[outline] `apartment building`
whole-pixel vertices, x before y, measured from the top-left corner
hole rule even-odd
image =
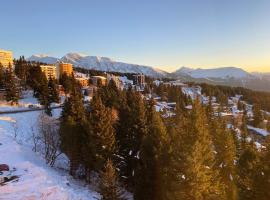
[[[0,63],[4,66],[2,67],[7,68],[9,65],[10,63],[12,67],[13,65],[13,55],[12,51],[8,51],[0,49]]]
[[[104,86],[105,84],[106,86],[107,80],[105,77],[101,76],[92,76],[91,79],[92,84],[96,86],[100,85]]]
[[[141,87],[145,85],[145,75],[141,74],[135,74],[137,75],[133,75],[133,84],[137,86],[141,86]]]
[[[40,65],[41,71],[46,75],[47,79],[57,79],[58,77],[57,78],[57,73],[56,66],[54,65]]]
[[[69,75],[67,76],[71,76],[73,72],[73,65],[69,63],[65,63],[62,62],[58,63],[59,73],[60,78],[63,74]]]

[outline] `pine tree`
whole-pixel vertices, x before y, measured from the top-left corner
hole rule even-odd
[[[100,184],[99,188],[101,196],[101,200],[123,200],[123,193],[120,187],[118,180],[118,176],[112,161],[109,158],[106,163],[103,171],[100,172],[100,176],[101,180],[100,179]]]
[[[115,131],[113,125],[111,109],[105,107],[102,102],[100,96],[94,96],[90,106],[90,112],[88,118],[90,128],[88,132],[86,149],[83,151],[91,153],[89,154],[83,153],[87,156],[84,159],[86,163],[87,168],[90,170],[100,170],[104,164],[108,159],[113,159],[113,155],[115,151],[116,146],[115,141]],[[95,162],[91,161],[95,160]]]
[[[50,97],[48,85],[48,82],[44,74],[42,81],[39,84],[39,85],[37,89],[38,93],[38,99],[41,105],[43,105],[45,110],[45,113],[50,116],[52,115],[52,113]]]
[[[263,149],[262,150],[262,157],[260,165],[260,167],[257,171],[257,173],[254,183],[255,181],[255,188],[254,190],[256,194],[256,199],[265,200],[266,200],[270,199],[270,189],[269,191],[270,185],[270,136],[267,136],[265,139],[264,146],[267,148]]]
[[[134,200],[148,200],[152,199],[159,200],[163,199],[164,195],[163,179],[163,172],[162,174],[164,164],[163,162],[163,158],[165,147],[167,140],[167,135],[165,127],[159,115],[155,110],[154,106],[150,104],[150,108],[148,108],[148,113],[147,122],[148,132],[143,138],[142,144],[139,155],[139,160],[140,162],[135,173],[135,179],[136,177],[135,186]]]
[[[11,102],[12,106],[14,104],[17,104],[19,99],[19,94],[17,86],[15,82],[16,81],[15,78],[11,64],[9,64],[9,66],[5,72],[5,79],[6,97],[6,101]]]
[[[29,63],[25,60],[24,56],[20,56],[20,58],[19,59],[14,61],[15,69],[16,70],[14,70],[17,77],[21,79],[22,87],[23,85],[26,89],[27,75],[29,71]]]
[[[255,127],[259,127],[259,126],[262,122],[263,121],[263,117],[260,106],[258,104],[254,104],[256,105],[253,105],[253,113],[254,117],[253,124]]]
[[[56,102],[54,103],[59,103],[59,91],[58,93],[57,87],[56,80],[54,80],[50,78],[48,82],[49,98],[49,102],[51,103]]]
[[[85,144],[85,124],[87,123],[86,116],[86,112],[83,104],[81,92],[74,87],[73,88],[71,94],[70,92],[70,97],[67,98],[64,104],[63,110],[61,115],[60,132],[61,148],[63,152],[67,155],[70,161],[70,174],[74,176],[76,175],[76,171],[78,167],[82,162],[82,148]]]
[[[182,173],[183,178],[179,180],[181,186],[178,195],[183,199],[192,199],[196,200],[203,199],[225,199],[224,187],[220,180],[218,172],[215,168],[215,157],[213,144],[208,130],[207,123],[207,118],[204,109],[200,104],[198,98],[193,105],[193,109],[186,128],[188,134],[185,134],[183,140],[184,145],[183,150],[183,161],[184,165]]]
[[[98,91],[98,93],[103,102],[106,107],[114,108],[118,109],[120,105],[121,98],[121,94],[116,85],[114,81],[112,80],[110,80],[109,84],[106,86],[102,86]]]
[[[239,192],[240,199],[249,200],[256,199],[256,194],[255,179],[258,171],[259,161],[260,163],[258,152],[252,141],[251,143],[247,145],[245,149],[241,154],[238,163],[237,168],[238,168],[237,172],[238,176],[237,180],[238,184]]]
[[[225,185],[225,188],[227,199],[232,199],[230,200],[238,199],[238,193],[236,183],[236,169],[235,162],[237,158],[236,146],[234,142],[234,138],[232,132],[227,129],[226,127],[226,123],[220,118],[218,119],[212,119],[211,124],[211,134],[213,139],[213,143],[215,147],[216,155],[215,167],[220,173],[222,183]]]
[[[127,177],[128,184],[132,187],[134,184],[134,172],[138,164],[138,156],[140,148],[142,143],[142,139],[147,132],[146,122],[145,105],[139,93],[136,92],[131,89],[127,91],[126,100],[122,102],[122,105],[119,111],[119,120],[117,128],[117,132],[116,136],[119,149],[119,153],[122,158],[120,167],[121,171],[121,176]]]
[[[0,87],[1,89],[4,88],[5,83],[5,79],[4,68],[2,64],[0,62]]]
[[[246,148],[248,145],[247,139],[248,135],[248,131],[246,121],[246,119],[245,114],[242,119],[241,130],[240,129],[241,133],[240,146],[239,152],[243,152]]]

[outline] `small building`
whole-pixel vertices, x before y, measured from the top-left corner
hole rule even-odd
[[[82,89],[84,96],[87,96],[91,98],[93,97],[95,93],[98,89],[96,86],[92,85],[89,86],[85,87],[82,88]]]
[[[66,63],[60,62],[59,64],[58,62],[59,77],[60,77],[64,74],[65,74],[69,76],[71,76],[73,72],[73,65],[70,63]]]
[[[89,84],[89,79],[84,77],[76,77],[76,79],[80,84],[82,87],[87,87]]]
[[[41,70],[45,75],[48,80],[51,78],[52,79],[57,79],[57,75],[56,66],[54,65],[40,65]]]
[[[1,50],[0,48],[0,62],[3,66],[4,68],[8,68],[10,64],[12,67],[13,65],[13,55],[12,51]]]
[[[102,85],[102,86],[106,85],[107,81],[107,79],[105,77],[101,76],[92,76],[91,79],[92,84],[96,86]]]
[[[121,83],[120,79],[118,78],[120,77],[112,74],[108,74],[107,72],[107,84],[108,82],[108,85],[111,80],[115,82],[117,88],[120,89],[122,84]]]

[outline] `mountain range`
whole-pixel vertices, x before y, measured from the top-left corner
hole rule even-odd
[[[121,62],[115,61],[111,59],[106,57],[90,56],[78,53],[69,53],[67,54],[61,58],[52,57],[44,54],[34,55],[28,58],[29,61],[35,61],[44,63],[53,64],[59,61],[71,63],[76,67],[80,67],[88,69],[100,70],[100,71],[128,73],[142,73],[148,76],[161,78],[167,76],[168,74],[167,72],[151,67],[142,65],[132,64]]]
[[[207,69],[203,69],[199,68],[195,69],[187,67],[182,67],[175,71],[171,73],[152,67],[143,65],[132,64],[116,61],[106,57],[90,56],[84,54],[78,53],[69,53],[60,58],[58,58],[43,54],[34,55],[28,58],[29,61],[33,61],[45,63],[49,64],[53,64],[59,61],[71,63],[76,67],[80,67],[84,68],[110,72],[133,73],[142,73],[148,76],[158,78],[168,78],[179,79],[185,82],[204,82],[210,84],[220,85],[235,86],[244,87],[255,90],[268,91],[270,92],[270,73],[250,73],[240,68],[234,67],[219,67]]]

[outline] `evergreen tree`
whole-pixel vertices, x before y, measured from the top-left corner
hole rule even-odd
[[[104,86],[101,87],[98,91],[98,93],[103,102],[106,107],[114,108],[118,109],[120,105],[121,98],[121,94],[116,85],[114,81],[112,80],[110,80],[108,85]]]
[[[226,123],[225,123],[221,118],[212,120],[211,125],[211,134],[213,139],[213,143],[215,147],[216,155],[215,167],[220,173],[222,183],[225,185],[225,188],[227,199],[234,200],[238,199],[238,193],[236,183],[236,169],[235,162],[237,158],[236,146],[234,142],[234,138],[232,132],[227,129],[226,127]]]
[[[254,104],[256,105],[253,105],[253,113],[254,117],[253,124],[255,127],[259,127],[259,126],[262,122],[263,121],[263,117],[260,106],[258,104]]]
[[[72,92],[71,91],[73,87],[74,81],[73,79],[75,78],[72,76],[68,76],[65,72],[60,78],[59,83],[60,81],[60,83],[63,87],[66,93]]]
[[[87,137],[87,143],[84,152],[89,152],[83,154],[86,156],[84,159],[86,166],[88,170],[100,170],[105,163],[109,159],[113,159],[113,155],[115,151],[116,146],[115,141],[115,131],[113,125],[111,109],[105,107],[102,102],[100,96],[94,96],[90,106],[90,112],[88,117],[89,127]]]
[[[12,106],[14,104],[17,104],[19,99],[19,92],[17,86],[15,82],[16,82],[12,67],[9,63],[9,66],[5,72],[5,81],[6,97],[6,101],[11,102]]]
[[[241,132],[240,147],[239,152],[243,152],[246,148],[248,145],[247,139],[248,135],[248,131],[246,121],[246,119],[245,114],[242,119]]]
[[[100,179],[100,184],[99,188],[101,196],[101,200],[123,200],[123,193],[120,188],[118,180],[118,176],[112,161],[110,160],[108,160],[105,165],[104,170],[100,172],[100,176],[101,180]]]
[[[19,59],[14,61],[15,68],[14,72],[15,71],[16,76],[20,79],[21,79],[22,86],[23,85],[26,89],[27,76],[29,72],[29,63],[25,60],[24,56],[20,56],[20,58]]]
[[[136,92],[130,89],[127,92],[125,101],[123,101],[119,111],[119,120],[117,128],[117,132],[116,136],[119,149],[119,154],[124,159],[120,161],[121,176],[127,177],[129,186],[134,186],[134,172],[138,164],[138,156],[142,141],[142,139],[147,132],[146,122],[145,105],[139,93]]]
[[[182,173],[183,178],[179,180],[180,188],[182,188],[178,191],[178,195],[183,199],[224,199],[225,197],[224,190],[224,186],[220,180],[218,172],[215,168],[215,157],[213,144],[208,130],[207,123],[207,118],[204,109],[200,104],[198,98],[193,105],[192,113],[188,120],[187,128],[188,134],[185,134],[183,140],[184,145],[183,148],[183,161],[184,165]]]
[[[245,150],[241,153],[238,163],[237,168],[238,168],[237,172],[238,176],[237,182],[238,182],[239,193],[240,199],[247,200],[251,200],[256,199],[256,193],[255,180],[258,170],[259,162],[259,156],[256,148],[252,141],[250,144],[246,146]]]
[[[148,108],[148,118],[147,122],[148,132],[143,138],[142,145],[140,150],[139,159],[140,162],[137,168],[135,175],[136,180],[135,183],[135,187],[134,200],[148,200],[152,199],[159,200],[163,199],[164,195],[163,179],[163,172],[162,174],[164,164],[162,159],[164,154],[165,146],[167,142],[167,135],[165,127],[159,115],[155,110],[154,106],[150,104],[150,108]]]
[[[49,102],[51,103],[56,102],[54,103],[59,103],[59,93],[57,87],[56,80],[54,80],[50,78],[48,82],[49,98]]]
[[[260,169],[257,170],[257,173],[255,181],[255,185],[256,199],[265,200],[266,200],[270,199],[270,189],[269,191],[270,185],[270,136],[267,136],[264,143],[265,149],[263,149],[261,162],[260,165]]]
[[[5,74],[3,65],[0,63],[0,88],[4,88],[5,82]]]
[[[74,86],[69,97],[66,99],[61,116],[60,131],[61,149],[68,157],[70,161],[70,174],[74,176],[76,175],[76,171],[78,167],[82,162],[82,148],[85,144],[85,130],[84,128],[87,121],[86,118],[86,112],[83,104],[81,92],[76,89]]]

